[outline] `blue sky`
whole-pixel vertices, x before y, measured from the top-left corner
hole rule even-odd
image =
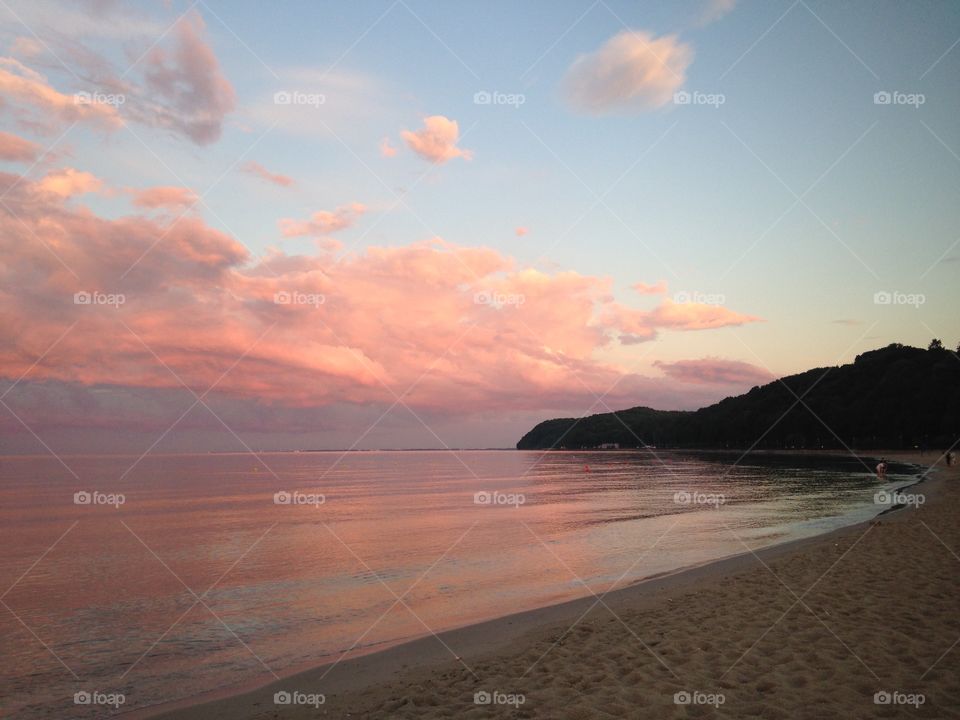
[[[620,293],[639,280],[723,294],[739,305],[828,341],[817,345],[822,356],[787,365],[796,353],[757,328],[756,349],[780,370],[792,369],[842,352],[850,332],[828,327],[832,319],[878,320],[877,339],[922,342],[931,332],[910,313],[872,306],[875,290],[928,291],[923,322],[942,334],[958,330],[951,314],[959,299],[950,263],[930,269],[958,238],[960,163],[934,134],[955,152],[960,148],[957,54],[938,59],[960,37],[960,12],[948,3],[880,3],[860,4],[744,2],[714,23],[698,27],[704,2],[645,4],[612,1],[604,5],[570,1],[538,5],[431,3],[289,3],[267,18],[258,3],[210,3],[206,21],[227,76],[235,80],[241,105],[262,102],[300,72],[317,78],[300,86],[329,96],[320,119],[301,134],[271,131],[258,148],[280,169],[309,185],[295,198],[262,198],[293,214],[358,201],[388,209],[402,190],[418,183],[404,200],[419,218],[400,205],[362,242],[379,244],[406,243],[432,232],[457,242],[493,246],[530,263],[537,261],[613,278]],[[595,49],[625,27],[677,35],[696,51],[684,87],[726,96],[721,108],[670,106],[649,113],[596,117],[572,113],[565,103],[560,82],[575,56]],[[386,166],[377,156],[376,141],[437,112],[457,119],[475,161],[426,172],[413,157]],[[260,212],[256,187],[237,192],[236,183],[221,183],[208,198],[219,215],[236,219],[245,243],[257,250],[275,242],[274,216]],[[268,125],[260,121],[247,133],[226,129],[217,163],[171,141],[170,154],[182,154],[186,176],[208,183]],[[926,95],[922,108],[874,106],[873,94],[884,89]],[[520,108],[473,105],[473,94],[483,89],[525,95]],[[772,231],[758,240],[788,207],[829,169],[817,186]],[[573,224],[616,179],[633,165],[601,205]],[[147,162],[142,182],[164,182],[164,169]],[[716,338],[720,354],[736,349],[732,341]],[[524,239],[512,234],[518,224],[532,229]],[[339,82],[349,85],[342,104],[337,96]],[[351,145],[365,166],[327,128]],[[814,213],[838,233],[833,238]]]

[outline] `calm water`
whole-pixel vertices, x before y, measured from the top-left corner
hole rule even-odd
[[[31,718],[103,716],[104,709],[73,704],[76,691],[122,692],[127,710],[335,660],[344,653],[366,652],[428,633],[418,616],[435,631],[585,595],[585,583],[597,593],[661,572],[767,545],[817,533],[876,515],[873,495],[880,485],[858,462],[786,461],[730,467],[731,458],[631,452],[558,453],[480,451],[266,454],[262,464],[250,455],[148,456],[128,472],[135,457],[66,457],[69,470],[52,458],[3,458],[0,464],[0,590],[6,590],[0,610],[0,699],[3,715]],[[82,491],[124,495],[122,505],[74,504],[74,493]],[[277,491],[300,491],[299,500],[325,500],[322,504],[276,504]],[[903,484],[911,478],[900,474],[887,484]]]

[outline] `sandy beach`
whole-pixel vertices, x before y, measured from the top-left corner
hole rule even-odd
[[[921,503],[824,535],[744,554],[595,596],[434,635],[377,653],[306,671],[254,689],[235,690],[135,715],[181,719],[298,718],[640,718],[733,717],[779,718],[960,717],[960,556],[960,484],[960,467],[946,468],[941,458],[921,484],[903,491]],[[891,452],[888,456],[927,467],[938,456]],[[277,692],[288,692],[293,704],[275,705]]]

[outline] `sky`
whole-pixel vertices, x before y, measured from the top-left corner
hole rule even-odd
[[[148,2],[3,0],[0,17],[0,453],[72,454],[319,449],[510,447],[539,420],[627,408],[694,409],[794,372],[850,362],[861,352],[896,342],[924,346],[935,336],[954,348],[960,340],[960,7],[951,2],[737,0],[489,2]]]

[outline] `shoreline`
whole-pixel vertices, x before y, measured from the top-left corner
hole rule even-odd
[[[289,718],[312,717],[311,712],[347,717],[359,699],[365,701],[412,676],[432,677],[442,673],[466,673],[477,659],[488,658],[535,641],[554,625],[569,625],[571,621],[595,611],[641,612],[666,606],[685,594],[707,592],[727,577],[832,544],[875,523],[899,522],[915,511],[892,506],[869,519],[805,538],[796,539],[644,578],[604,594],[602,605],[591,595],[413,639],[381,649],[374,648],[339,661],[290,670],[277,680],[253,681],[220,688],[204,694],[121,713],[126,718],[198,718],[251,718],[264,716]],[[925,496],[938,504],[946,475],[955,475],[957,468],[936,472],[923,461],[937,459],[937,453],[884,452],[892,461],[914,465],[921,476],[916,482],[900,487],[900,491],[922,484]],[[283,690],[324,694],[326,701],[316,712],[312,706],[276,706],[273,701],[274,692]],[[873,455],[857,456],[868,461]],[[814,454],[837,454],[829,451]]]

